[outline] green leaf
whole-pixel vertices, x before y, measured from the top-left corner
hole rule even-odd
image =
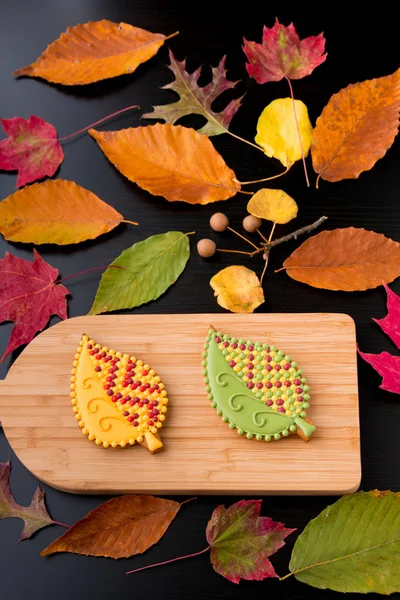
[[[382,594],[390,594],[400,590],[400,493],[374,490],[369,492],[360,492],[343,497],[334,504],[328,507],[316,518],[309,523],[296,541],[289,566],[290,570],[298,580],[321,589],[329,588],[336,591],[361,593],[374,592]]]
[[[184,269],[190,254],[188,234],[180,232],[171,231],[164,234],[152,236],[123,251],[121,255],[114,260],[102,276],[93,305],[89,313],[92,315],[139,306],[157,298],[165,292],[177,279]]]

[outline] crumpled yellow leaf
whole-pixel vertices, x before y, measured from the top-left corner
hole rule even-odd
[[[247,211],[255,217],[272,221],[278,224],[286,224],[297,216],[298,210],[297,203],[287,193],[282,190],[263,188],[256,192],[248,203],[247,207]]]
[[[265,108],[258,119],[257,128],[257,134],[255,138],[256,143],[262,147],[266,155],[277,159],[286,167],[290,167],[294,162],[302,158],[302,154],[293,107],[293,103],[291,98],[281,98],[273,101]],[[295,100],[295,107],[304,153],[307,157],[311,146],[313,129],[309,119],[307,106],[301,100]]]
[[[260,305],[265,301],[264,293],[257,275],[251,270],[243,266],[233,265],[219,271],[209,282],[220,306],[235,313],[251,313]]]

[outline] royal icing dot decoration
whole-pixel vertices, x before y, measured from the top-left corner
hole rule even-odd
[[[309,440],[316,428],[307,417],[307,411],[310,406],[310,390],[303,372],[293,360],[281,350],[272,345],[258,343],[234,338],[210,328],[205,344],[203,356],[204,380],[211,405],[228,425],[240,435],[244,435],[249,439],[268,442],[286,437],[291,434],[297,434],[305,441]]]
[[[167,393],[161,379],[149,365],[133,356],[104,347],[83,334],[74,358],[71,374],[71,400],[74,414],[82,433],[97,445],[105,448],[133,446],[136,442],[142,445],[152,454],[162,449],[163,445],[159,436],[159,432],[166,417],[168,400]]]

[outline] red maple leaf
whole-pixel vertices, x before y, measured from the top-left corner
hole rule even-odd
[[[383,378],[380,388],[393,393],[400,393],[400,357],[391,354],[387,352],[382,352],[378,354],[364,353],[358,350],[359,355],[374,368]],[[400,350],[400,297],[396,294],[384,283],[387,294],[387,303],[388,313],[382,320],[374,319],[375,322],[379,324],[383,331],[389,336]]]
[[[7,252],[4,259],[0,259],[0,323],[4,321],[11,321],[15,323],[6,349],[1,361],[5,359],[8,354],[21,345],[28,343],[32,340],[36,333],[44,328],[52,314],[57,315],[63,320],[67,318],[67,307],[66,296],[70,292],[63,286],[55,283],[60,272],[44,261],[38,252],[34,249],[34,262],[26,261]]]
[[[8,137],[0,142],[0,169],[9,171],[18,170],[17,188],[38,180],[46,176],[52,177],[65,157],[58,139],[55,127],[37,116],[30,116],[29,119],[17,117],[9,119],[0,119],[3,129]]]
[[[296,529],[285,528],[282,523],[274,522],[270,517],[260,517],[261,500],[242,500],[226,509],[222,504],[215,509],[207,526],[206,536],[211,552],[211,561],[215,571],[234,583],[239,583],[240,579],[255,580],[259,581],[269,577],[278,577],[268,557],[274,553],[285,544],[284,539]]]
[[[261,44],[244,39],[243,49],[249,61],[245,66],[250,76],[254,78],[260,84],[273,81],[279,81],[284,78],[291,79],[300,79],[310,74],[319,65],[325,61],[327,54],[324,54],[325,40],[323,33],[300,40],[293,23],[286,27],[276,19],[275,25],[271,28],[264,26],[262,43]]]

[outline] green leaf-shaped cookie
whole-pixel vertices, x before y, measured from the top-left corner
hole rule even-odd
[[[227,424],[240,435],[245,434],[247,438],[267,441],[276,440],[295,432],[307,442],[317,428],[305,419],[310,399],[308,384],[296,362],[275,347],[231,337],[210,329],[205,346],[203,366],[205,367],[205,382],[212,406]]]

